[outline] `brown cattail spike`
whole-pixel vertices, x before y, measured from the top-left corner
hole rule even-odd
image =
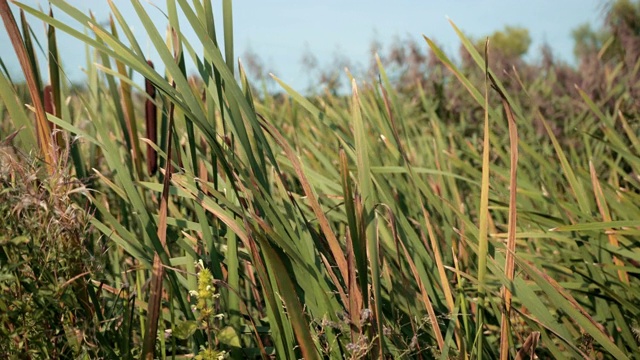
[[[152,82],[148,79],[145,79],[145,89],[146,93],[150,99],[146,99],[145,106],[146,132],[146,136],[152,143],[157,144],[157,107],[155,103],[156,93],[156,89]],[[151,145],[147,144],[147,166],[148,174],[151,176],[155,175],[157,168],[157,152]],[[147,62],[150,67],[155,67],[149,59]]]

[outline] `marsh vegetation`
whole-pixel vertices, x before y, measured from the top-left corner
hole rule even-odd
[[[229,358],[330,359],[407,358],[424,359],[559,358],[631,359],[640,356],[640,250],[640,179],[639,96],[640,3],[617,0],[608,10],[602,29],[576,29],[577,67],[556,61],[548,48],[534,63],[522,60],[527,31],[510,27],[486,40],[469,39],[451,22],[462,43],[460,60],[454,61],[430,38],[405,41],[372,57],[371,77],[355,79],[348,71],[340,76],[351,90],[345,96],[326,80],[314,95],[303,95],[273,75],[280,89],[277,93],[260,90],[260,79],[250,77],[234,55],[230,0],[223,0],[223,14],[214,14],[209,1],[167,1],[168,29],[159,29],[139,0],[131,2],[162,62],[153,68],[113,2],[111,21],[104,25],[61,0],[50,0],[55,14],[66,13],[74,23],[60,22],[50,12],[12,3],[39,21],[13,23],[7,0],[0,0],[0,11],[27,81],[13,84],[4,67],[0,74],[0,245],[0,352],[8,358]],[[86,82],[71,87],[58,64],[67,56],[56,40],[59,32],[67,32],[87,44]],[[49,82],[34,63],[41,45],[46,50]],[[47,25],[46,43],[36,43],[32,35],[42,23]],[[187,74],[185,63],[195,63],[198,74]],[[223,22],[224,33],[215,33],[213,20]],[[197,38],[180,35],[189,26]]]

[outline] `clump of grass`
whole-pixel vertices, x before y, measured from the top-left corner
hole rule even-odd
[[[96,348],[92,323],[93,314],[88,301],[88,296],[84,277],[99,268],[86,247],[91,238],[87,212],[77,206],[72,199],[73,193],[79,190],[77,182],[62,170],[47,174],[40,162],[20,153],[6,144],[0,147],[0,311],[0,353],[7,357],[58,358],[92,354]]]

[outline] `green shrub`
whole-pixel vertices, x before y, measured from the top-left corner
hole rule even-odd
[[[57,358],[90,353],[96,345],[92,344],[91,309],[88,302],[85,275],[94,270],[96,266],[86,248],[86,242],[89,237],[87,225],[88,215],[72,201],[72,193],[77,190],[77,183],[61,171],[49,176],[43,176],[42,167],[37,162],[19,154],[6,146],[0,148],[0,350],[3,358]]]

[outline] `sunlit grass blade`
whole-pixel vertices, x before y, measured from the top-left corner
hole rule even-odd
[[[224,35],[225,57],[227,65],[231,71],[232,75],[234,72],[235,60],[234,56],[233,19],[232,3],[231,0],[223,0],[223,19]]]
[[[590,211],[590,205],[582,183],[578,180],[572,167],[569,162],[565,153],[548,123],[540,113],[536,114],[544,126],[556,152],[556,156],[560,162],[564,175],[569,183],[571,192],[573,193],[578,203],[580,211],[586,214]]]
[[[341,177],[345,207],[349,229],[349,233],[346,240],[346,251],[348,271],[348,280],[347,285],[349,297],[349,313],[351,317],[351,321],[360,329],[360,312],[363,308],[363,300],[368,292],[368,285],[367,270],[366,244],[362,242],[363,239],[357,218],[356,208],[361,204],[355,203],[360,197],[353,197],[350,175],[346,153],[341,148],[340,153]],[[352,341],[356,340],[354,331],[352,331]],[[356,276],[356,268],[360,277]]]
[[[383,320],[381,292],[381,267],[379,251],[380,251],[379,237],[376,228],[378,226],[374,208],[377,199],[375,194],[371,177],[369,158],[369,147],[366,135],[365,124],[361,112],[361,105],[357,85],[354,78],[352,81],[352,111],[355,146],[358,186],[359,192],[362,199],[363,208],[362,212],[363,216],[360,220],[363,224],[363,229],[366,234],[367,249],[372,282],[373,298],[370,304],[374,315],[375,327],[371,337],[377,339],[377,351],[381,358],[385,352],[385,341],[383,335]]]
[[[489,89],[488,54],[489,40],[487,39],[485,46],[485,74],[484,115],[484,125],[482,163],[482,175],[478,225],[479,232],[478,237],[478,287],[479,303],[476,323],[478,335],[477,346],[477,353],[478,359],[482,359],[483,355],[483,345],[484,341],[483,330],[485,318],[484,314],[485,310],[485,281],[488,252],[488,234],[490,218],[489,208],[490,168],[490,152],[491,148],[490,137],[489,106]]]
[[[611,217],[610,212],[599,181],[596,172],[593,162],[590,161],[589,165],[592,184],[596,201],[600,214],[602,217],[603,222],[611,222]],[[609,229],[608,234],[609,244],[614,247],[618,247],[619,243],[615,233]],[[628,284],[629,280],[627,273],[623,270],[619,270],[618,275],[621,281]],[[613,260],[614,264],[620,266],[624,266],[624,263],[618,258],[614,257]]]
[[[458,79],[465,87],[473,97],[478,104],[484,104],[484,98],[482,94],[462,73],[458,68],[434,42],[429,38],[423,35],[424,38],[428,44],[431,49],[438,58]]]
[[[512,110],[514,111],[517,118],[523,118],[519,107],[515,106],[515,103],[501,81],[491,69],[486,69],[486,54],[481,54],[475,47],[469,39],[457,26],[452,19],[448,19],[450,23],[468,54],[473,58],[479,68],[485,69],[494,80],[495,86],[501,91],[512,106]]]
[[[141,166],[142,158],[138,137],[138,133],[137,122],[135,118],[131,87],[126,81],[120,81],[119,91],[126,128],[126,133],[129,139],[128,143],[130,147],[131,156],[137,178],[142,178],[142,170]],[[128,72],[126,66],[122,61],[116,60],[116,64],[117,70],[121,77],[128,78]],[[112,34],[117,40],[118,36],[116,26],[112,16],[109,20]]]
[[[518,147],[518,135],[516,122],[510,104],[502,91],[495,87],[500,95],[508,122],[510,145],[510,164],[509,187],[509,203],[508,226],[505,267],[505,275],[508,281],[514,280],[515,266],[516,236],[517,206],[517,185]],[[501,360],[506,360],[510,358],[509,354],[511,330],[510,323],[510,318],[512,298],[512,293],[507,287],[503,286],[501,290],[502,294],[504,307],[501,317],[500,356]]]

